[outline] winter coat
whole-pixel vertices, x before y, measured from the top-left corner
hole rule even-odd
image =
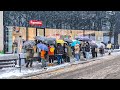
[[[46,51],[42,50],[41,49],[41,53],[39,54],[41,54],[41,58],[43,59],[47,58],[45,57]]]
[[[55,46],[49,46],[48,49],[49,47],[48,55],[54,55],[55,48],[53,47]],[[50,50],[51,48],[54,49],[52,53]]]
[[[86,45],[85,50],[86,52],[90,52],[90,45]]]
[[[112,48],[112,44],[110,42],[108,45],[107,43],[107,48],[110,49]]]
[[[58,46],[57,49],[57,54],[63,55],[62,54],[64,53],[63,46]]]
[[[66,46],[67,50],[67,56],[70,57],[72,56],[72,50],[70,46]]]
[[[27,58],[25,59],[30,60],[32,57],[33,59],[34,54],[34,50],[31,48],[32,49],[27,49],[26,54],[27,52]]]
[[[76,45],[75,48],[75,54],[79,54],[80,49],[79,45]]]

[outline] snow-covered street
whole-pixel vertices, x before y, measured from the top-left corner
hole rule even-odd
[[[42,69],[40,64],[42,63],[35,62],[33,63],[33,67],[31,68],[27,68],[23,66],[21,69],[21,73],[20,70],[20,68],[13,67],[9,68],[4,68],[0,70],[0,78],[2,79],[6,78],[4,79],[10,79],[25,78],[103,78],[108,74],[115,72],[120,71],[120,68],[116,68],[119,66],[119,58],[118,60],[120,53],[120,52],[113,52],[111,56],[109,56],[106,54],[105,56],[96,58],[97,59],[93,59],[86,61],[80,61],[76,62],[66,63],[63,64],[50,67],[47,67],[47,69]],[[73,76],[75,77],[71,77],[74,75],[71,76],[70,72],[74,72],[71,74],[74,74],[76,75]],[[113,64],[114,65],[109,65],[109,64]],[[97,68],[97,67],[99,67],[98,71]],[[75,73],[78,73],[76,74],[75,74]],[[70,73],[70,77],[69,75]],[[115,59],[116,58],[118,59]],[[62,75],[63,74],[65,75]]]
[[[96,61],[92,61],[88,63],[80,64],[75,64],[77,65],[71,64],[70,66],[63,69],[59,69],[52,72],[41,74],[36,75],[28,77],[24,77],[23,79],[98,79],[111,78],[111,79],[116,77],[111,77],[113,76],[114,76],[113,74],[114,72],[116,76],[117,71],[118,72],[120,72],[120,62],[119,58],[120,52],[115,52],[117,53],[112,53],[112,55],[110,56],[107,55],[103,57],[99,57]],[[112,75],[112,76],[109,75],[112,74]],[[119,74],[118,76],[120,76]],[[108,76],[110,77],[107,77]]]

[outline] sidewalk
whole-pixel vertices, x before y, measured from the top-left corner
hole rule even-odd
[[[59,65],[46,67],[48,68],[46,69],[41,68],[41,64],[40,66],[41,63],[35,62],[33,63],[33,67],[31,68],[27,68],[23,66],[21,69],[22,69],[20,73],[20,69],[18,68],[13,67],[15,68],[4,68],[0,70],[0,78],[3,79],[1,78],[8,79],[15,79],[25,77],[36,75],[49,72],[53,71],[67,67],[72,66],[70,65],[74,65],[86,63],[94,61],[103,59],[107,57],[109,55],[106,54],[105,56],[101,57],[99,57],[85,61],[84,59],[81,59],[81,61],[74,61],[74,59],[72,58],[70,63],[66,63]],[[116,52],[113,52],[112,55],[116,54]]]

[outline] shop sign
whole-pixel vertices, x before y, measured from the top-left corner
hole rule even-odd
[[[31,25],[43,26],[42,25],[42,21],[34,20],[30,20],[29,23]]]

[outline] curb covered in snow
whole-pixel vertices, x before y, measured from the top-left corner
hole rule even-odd
[[[46,69],[41,69],[41,71],[34,73],[32,73],[20,76],[11,77],[9,78],[16,79],[20,79],[28,77],[35,76],[37,75],[46,73],[54,71],[65,68],[66,67],[68,67],[74,65],[86,63],[93,61],[99,60],[99,58],[94,58],[96,59],[92,59],[85,61],[78,61],[70,63],[67,63],[59,65],[53,67],[49,67]]]
[[[47,69],[40,69],[39,71],[35,72],[33,72],[21,75],[16,76],[4,77],[2,78],[9,79],[20,79],[28,77],[35,76],[37,75],[46,73],[55,71],[63,68],[68,67],[72,65],[74,65],[86,63],[94,61],[99,60],[102,58],[104,58],[104,55],[103,57],[99,57],[85,61],[78,61],[67,63],[63,63],[65,64],[58,65],[51,67],[47,67]]]

